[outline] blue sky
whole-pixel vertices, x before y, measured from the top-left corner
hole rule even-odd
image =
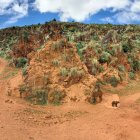
[[[60,21],[71,21],[73,20],[78,22],[89,23],[102,23],[123,24],[140,24],[140,0],[86,0],[0,0],[0,28],[3,28],[13,26],[21,26],[34,24],[43,23],[47,21],[49,21],[55,18]]]

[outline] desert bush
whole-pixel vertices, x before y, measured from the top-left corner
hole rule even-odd
[[[96,67],[100,64],[99,63],[97,59],[98,58],[93,58],[91,61],[92,65]]]
[[[132,56],[128,56],[128,61],[131,66],[132,70],[135,71],[140,71],[140,60],[136,58],[135,58]]]
[[[74,67],[70,69],[70,76],[73,77],[77,77],[78,73],[78,68],[76,67]]]
[[[25,42],[28,42],[29,40],[29,32],[25,31],[23,33],[23,38]]]
[[[21,94],[27,91],[28,89],[27,85],[23,84],[21,85],[19,85],[19,91]]]
[[[60,65],[60,61],[58,59],[54,59],[52,62],[53,66],[59,67],[58,66]]]
[[[35,91],[35,95],[37,99],[37,104],[38,104],[42,105],[47,103],[48,93],[48,91],[47,90],[39,89]]]
[[[83,42],[79,42],[78,44],[77,42],[76,48],[78,49],[82,49],[84,47],[82,43]]]
[[[48,90],[46,89],[38,88],[40,89],[35,89],[31,91],[29,96],[26,97],[27,100],[34,104],[43,105],[44,105],[48,103]]]
[[[65,41],[64,40],[60,40],[52,44],[52,49],[55,51],[61,50],[65,45]]]
[[[29,92],[29,87],[25,84],[21,84],[20,86],[19,84],[19,90],[20,96],[21,98],[23,94]]]
[[[92,66],[92,67],[91,71],[93,75],[96,75],[98,71],[96,67]]]
[[[62,56],[63,60],[65,61],[69,61],[70,60],[70,56],[69,58],[68,54],[64,53]]]
[[[78,73],[78,77],[80,77],[84,76],[85,72],[84,74],[84,70],[79,70]]]
[[[99,59],[99,62],[102,63],[107,63],[105,62],[109,63],[110,61],[110,59],[111,55],[107,52],[103,51]]]
[[[22,69],[22,74],[24,77],[27,73],[28,65],[26,64]]]
[[[122,47],[123,52],[126,53],[130,52],[131,51],[131,47],[127,44],[123,44]]]
[[[119,71],[124,72],[125,72],[125,68],[124,65],[119,65],[118,68]]]
[[[63,98],[66,96],[65,93],[61,92],[63,91],[57,90],[56,89],[50,93],[49,94],[49,103],[56,105],[60,105]]]
[[[133,72],[129,72],[128,75],[129,73],[129,77],[131,80],[135,80],[135,73]]]
[[[59,42],[58,40],[58,45],[62,47],[66,46],[65,45],[65,42],[62,38]]]
[[[83,58],[83,54],[82,50],[84,46],[82,42],[80,42],[76,45],[78,56],[79,54],[81,61]]]
[[[23,57],[21,57],[14,60],[14,62],[15,66],[19,68],[22,67],[24,67],[27,63],[28,62],[27,58]]]
[[[115,76],[111,76],[113,77],[110,77],[108,82],[112,85],[110,86],[116,87],[117,87],[117,86],[119,82],[119,81]]]
[[[112,49],[110,53],[115,56],[118,56],[116,55],[122,52],[122,45],[119,44],[115,45],[117,44],[113,45],[112,46],[111,45]]]
[[[119,73],[118,71],[118,75],[119,77],[121,82],[125,80],[126,76],[126,74],[125,73],[120,71]]]
[[[6,56],[5,52],[1,50],[0,53],[0,57],[2,57],[2,58]]]
[[[101,73],[105,71],[103,66],[101,65],[99,65],[98,69],[99,73]]]
[[[78,70],[78,68],[76,67],[74,67],[70,69],[69,76],[72,78],[79,78],[83,76],[84,75],[84,71],[82,70]]]
[[[43,49],[44,47],[45,49],[45,45],[41,45],[38,49],[37,47],[37,51],[39,51]]]
[[[99,38],[96,34],[92,36],[91,39],[97,41],[99,40]]]
[[[69,72],[67,69],[68,68],[63,67],[65,68],[61,68],[60,71],[60,76],[65,77],[67,77]]]
[[[94,57],[91,61],[92,67],[92,74],[95,75],[96,75],[98,71],[98,67],[99,63],[97,59],[95,58]]]
[[[132,66],[134,71],[140,71],[140,60],[133,60]]]

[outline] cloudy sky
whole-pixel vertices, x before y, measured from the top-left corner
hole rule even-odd
[[[49,21],[54,18],[61,21],[75,21],[87,23],[102,23],[123,24],[140,24],[140,0],[0,0],[0,28],[3,28],[11,26],[20,26],[33,24],[40,23],[44,23],[45,21]]]

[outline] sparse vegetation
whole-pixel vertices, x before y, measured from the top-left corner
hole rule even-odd
[[[78,70],[78,68],[76,67],[74,67],[70,69],[69,76],[73,78],[79,78],[83,76],[84,75],[84,71],[82,70]]]
[[[110,59],[111,55],[107,52],[103,51],[99,59],[99,62],[102,63],[109,63],[111,58]]]
[[[64,48],[65,44],[64,40],[60,40],[52,44],[52,50],[57,51],[62,50],[60,49]]]
[[[26,64],[22,69],[22,74],[24,77],[27,73],[28,65]]]
[[[58,59],[54,59],[52,62],[53,66],[58,67],[60,65],[60,61]]]
[[[110,86],[116,87],[117,87],[117,86],[119,82],[119,81],[115,76],[111,76],[113,77],[110,77],[108,82],[112,85]]]
[[[129,77],[131,80],[135,80],[135,73],[133,72],[129,72]]]
[[[48,93],[47,89],[41,89],[43,88],[39,89],[40,88],[36,89],[32,90],[34,91],[30,91],[30,94],[26,97],[26,101],[27,100],[32,103],[36,105],[46,105],[48,102]],[[29,88],[28,91],[29,93]]]
[[[62,100],[65,96],[65,92],[64,94],[62,91],[56,89],[50,93],[49,96],[49,102],[55,105],[60,105]]]
[[[21,57],[17,59],[16,59],[13,61],[16,67],[18,68],[22,67],[22,68],[26,65],[28,61],[27,58]]]
[[[65,77],[67,77],[69,72],[68,72],[67,68],[61,68],[60,71],[60,76]]]
[[[101,25],[92,24],[94,25],[82,24],[76,22],[70,23],[65,23],[57,22],[54,18],[54,20],[45,24],[31,25],[33,26],[17,27],[9,28],[0,30],[0,56],[6,59],[10,59],[10,66],[13,66],[13,64],[18,68],[22,68],[22,73],[25,79],[24,81],[27,87],[30,83],[31,89],[36,88],[39,84],[43,86],[33,92],[33,98],[37,98],[37,103],[41,104],[48,103],[49,91],[46,90],[49,86],[51,91],[52,85],[56,84],[61,87],[62,86],[68,87],[79,82],[83,80],[88,74],[93,75],[97,78],[103,74],[103,80],[114,87],[117,87],[118,84],[124,82],[129,75],[130,80],[135,80],[140,70],[140,59],[139,55],[140,47],[140,34],[139,36],[140,28],[136,25],[113,25],[109,24]],[[59,104],[58,100],[62,97],[59,97],[60,92],[54,92],[55,98],[54,103]],[[8,73],[2,77],[6,78],[16,75],[16,72]],[[30,91],[32,95],[33,91]],[[47,77],[49,74],[49,78]]]

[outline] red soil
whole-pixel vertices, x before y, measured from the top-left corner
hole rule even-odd
[[[22,99],[18,97],[12,96],[7,96],[7,91],[8,83],[12,80],[13,85],[11,85],[11,89],[12,88],[19,85],[21,81],[21,76],[20,72],[13,78],[9,78],[8,80],[0,79],[0,91],[1,89],[0,98],[0,139],[3,140],[94,140],[140,140],[140,104],[135,101],[140,98],[140,93],[136,93],[132,95],[119,97],[121,104],[119,108],[111,108],[111,101],[115,98],[119,98],[115,95],[111,95],[106,93],[103,98],[103,102],[101,104],[93,105],[83,102],[71,102],[65,103],[60,106],[35,106],[28,103]],[[0,62],[0,74],[7,66],[7,62],[1,59]],[[74,89],[71,91],[75,91]]]

